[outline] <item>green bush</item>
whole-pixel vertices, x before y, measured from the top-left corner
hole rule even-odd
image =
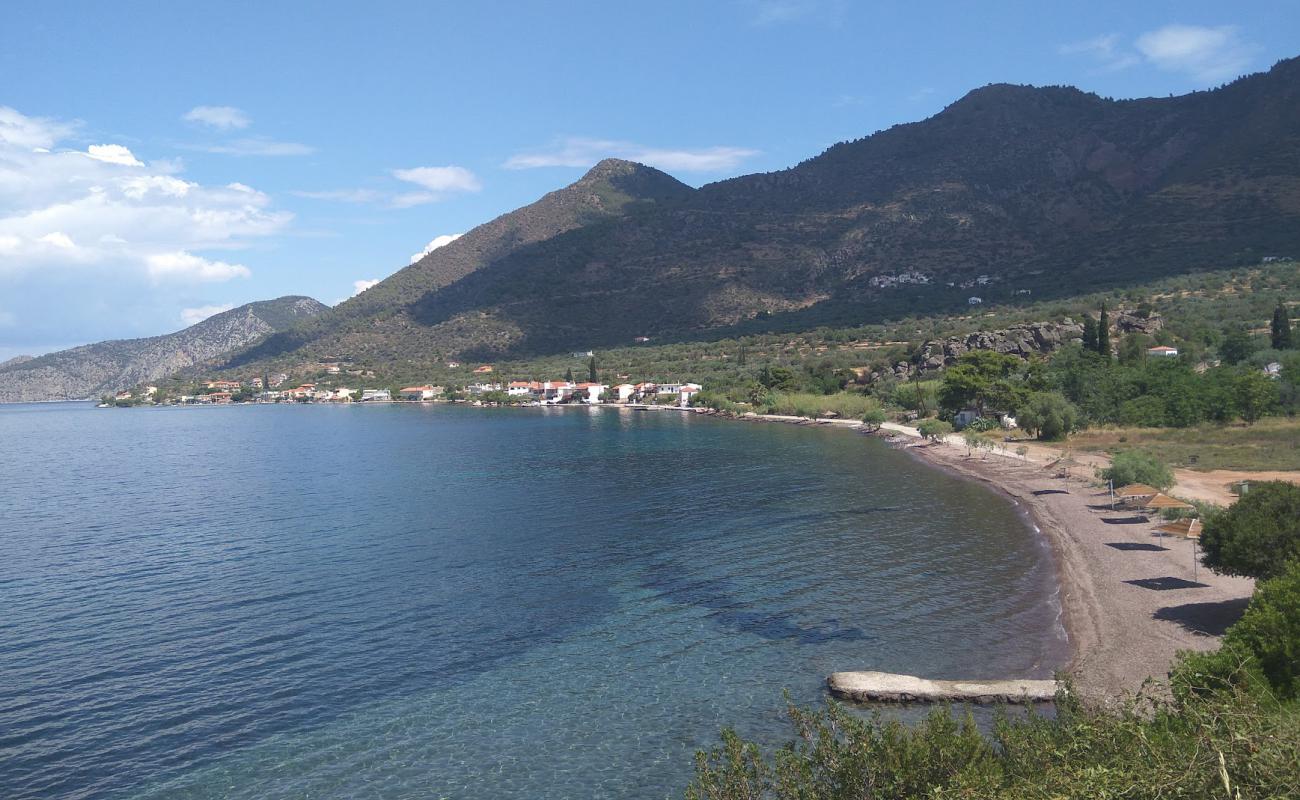
[[[1204,551],[1204,563],[1216,571],[1265,579],[1279,575],[1288,568],[1288,561],[1300,560],[1300,486],[1286,482],[1275,481],[1250,484],[1247,493],[1230,507],[1212,515],[1206,520],[1200,543]]]
[[[1025,404],[1018,410],[1016,418],[1018,425],[1043,440],[1055,440],[1060,439],[1072,432],[1078,426],[1079,416],[1077,409],[1064,396],[1054,392],[1038,392],[1031,395]]]
[[[936,419],[927,419],[919,421],[917,428],[922,437],[936,441],[953,432],[953,428],[951,424],[945,421]]]
[[[1171,470],[1153,455],[1143,450],[1130,450],[1118,453],[1113,457],[1111,467],[1101,471],[1101,477],[1112,481],[1116,487],[1137,483],[1143,483],[1159,489],[1166,489],[1174,483]]]

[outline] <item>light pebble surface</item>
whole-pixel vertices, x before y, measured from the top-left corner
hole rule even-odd
[[[1079,478],[1057,478],[1039,465],[1000,455],[967,457],[964,448],[938,444],[907,448],[930,462],[996,486],[1025,508],[1036,526],[1051,540],[1060,585],[1064,622],[1070,641],[1071,660],[1068,671],[1079,694],[1088,701],[1111,702],[1139,690],[1148,678],[1165,679],[1178,651],[1217,649],[1223,629],[1240,615],[1254,590],[1254,580],[1217,574],[1194,562],[1192,540],[1153,534],[1155,523],[1135,524],[1122,522],[1135,516],[1132,512],[1110,512],[1108,493]],[[1178,578],[1196,585],[1156,589],[1133,582]]]

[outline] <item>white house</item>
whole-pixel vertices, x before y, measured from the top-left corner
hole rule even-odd
[[[684,408],[690,406],[694,398],[702,389],[699,385],[687,383],[681,386],[678,393],[678,402],[679,406]]]
[[[591,382],[584,382],[576,384],[575,391],[575,396],[582,402],[589,404],[596,404],[600,402],[601,395],[609,387],[603,384]]]
[[[360,402],[386,402],[391,401],[391,392],[387,389],[363,389]]]
[[[1167,346],[1156,346],[1147,349],[1146,354],[1150,357],[1176,357],[1180,354],[1177,348]]]
[[[400,393],[403,399],[417,401],[427,401],[432,400],[435,396],[442,392],[435,392],[435,387],[428,385],[401,388]]]
[[[574,384],[564,381],[549,381],[542,384],[542,396],[545,402],[553,404],[564,402],[572,396],[574,391]]]
[[[506,391],[509,396],[516,397],[522,397],[542,394],[542,385],[540,382],[520,381],[512,381],[507,386]]]
[[[612,387],[613,396],[615,397],[615,402],[624,403],[629,402],[636,392],[636,386],[630,384],[624,383]]]

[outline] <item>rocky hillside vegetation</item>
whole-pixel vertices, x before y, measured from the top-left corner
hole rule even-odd
[[[192,366],[209,364],[276,331],[288,328],[327,309],[324,305],[308,297],[288,296],[273,300],[251,303],[216,315],[175,333],[149,338],[100,342],[25,360],[13,359],[0,366],[0,402],[25,402],[90,398],[158,380]]]

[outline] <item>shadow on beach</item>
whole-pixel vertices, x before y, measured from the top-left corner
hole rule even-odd
[[[1214,602],[1193,603],[1159,608],[1153,615],[1154,619],[1173,622],[1194,633],[1209,636],[1222,636],[1228,627],[1241,617],[1249,601],[1250,597],[1244,597]]]

